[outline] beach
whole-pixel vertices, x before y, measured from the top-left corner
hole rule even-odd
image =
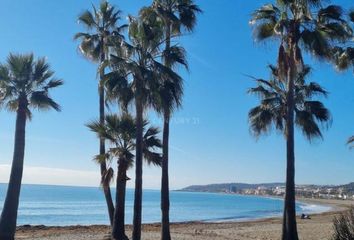
[[[191,239],[200,240],[249,240],[253,239],[262,240],[275,240],[280,239],[281,229],[281,218],[270,218],[251,221],[239,222],[230,222],[208,223],[201,222],[175,223],[171,224],[171,232],[173,240],[187,240]],[[49,240],[104,240],[109,239],[109,227],[102,225],[94,225],[90,226],[47,227],[43,226],[23,226],[18,228],[16,238],[17,239],[36,240],[34,239]],[[311,215],[311,219],[304,220],[297,217],[299,235],[300,239],[309,240],[330,239],[332,232],[332,221],[334,217],[354,204],[354,201],[331,200],[309,199],[298,199],[299,201],[310,204],[320,204],[332,207],[329,212]],[[160,224],[143,224],[142,240],[155,240],[160,238]],[[130,236],[132,227],[128,224],[127,229],[127,235]]]

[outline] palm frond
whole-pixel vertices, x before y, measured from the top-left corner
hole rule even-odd
[[[249,120],[251,132],[257,137],[264,133],[265,134],[270,132],[273,127],[279,131],[284,132],[284,128],[287,117],[287,100],[288,90],[283,86],[287,84],[278,78],[278,68],[271,66],[270,68],[273,75],[270,80],[256,79],[257,86],[248,90],[249,93],[257,95],[260,99],[260,104],[249,111]],[[320,95],[327,96],[327,92],[318,84],[314,82],[306,83],[305,79],[310,73],[310,67],[305,65],[302,72],[298,73],[295,83],[294,99],[295,103],[295,123],[302,131],[305,136],[310,140],[317,137],[323,138],[319,125],[323,127],[328,127],[331,122],[331,115],[328,109],[319,101],[313,100],[314,97]]]
[[[32,93],[30,97],[30,105],[41,110],[46,110],[53,109],[57,111],[61,111],[61,109],[60,105],[55,102],[48,94],[46,91],[36,91]]]
[[[14,76],[13,80],[20,84],[20,79],[23,79],[24,77],[28,79],[29,76],[32,70],[33,66],[34,57],[32,53],[28,54],[16,54],[10,53],[7,59],[7,67],[9,72]],[[25,84],[22,84],[22,88],[23,86]]]
[[[150,152],[152,151],[145,150],[144,153],[144,158],[147,164],[150,165],[161,166],[162,161],[162,157],[161,154],[154,152]]]
[[[64,81],[60,79],[52,79],[48,81],[45,86],[42,87],[47,91],[49,89],[58,87],[64,84]]]
[[[28,103],[30,107],[34,107],[43,110],[52,109],[60,111],[60,107],[49,95],[48,90],[62,85],[64,81],[53,78],[54,73],[51,69],[45,58],[34,59],[33,54],[13,54],[11,53],[7,59],[7,63],[0,66],[1,103],[7,107],[10,111],[16,111],[19,105],[18,101],[25,98],[26,103]],[[30,109],[26,107],[27,115],[30,119],[31,114]]]
[[[74,40],[81,40],[79,47],[80,52],[88,59],[96,62],[103,60],[100,58],[104,55],[108,57],[112,47],[116,44],[120,43],[124,37],[122,33],[125,29],[126,25],[118,26],[117,25],[121,15],[121,11],[117,9],[113,6],[109,4],[107,0],[102,0],[99,5],[98,9],[92,4],[92,11],[87,10],[80,15],[78,19],[79,23],[81,23],[87,28],[88,32],[84,33],[80,32],[74,35]]]
[[[84,24],[84,26],[88,28],[88,29],[92,29],[93,28],[98,27],[98,23],[96,23],[94,16],[92,14],[89,10],[85,10],[78,18],[78,22]]]
[[[160,132],[158,128],[154,127],[149,127],[145,132],[143,136],[143,152],[144,158],[148,164],[152,164],[157,166],[161,166],[162,157],[160,153],[156,152],[156,150],[161,148],[162,146],[161,140],[158,137],[159,132]],[[149,123],[145,119],[144,124],[144,129]]]
[[[354,22],[354,10],[351,10],[349,14],[350,21],[353,22]]]
[[[326,123],[330,122],[331,118],[331,115],[329,111],[321,102],[317,101],[305,101],[304,103],[304,107],[305,111],[309,112],[311,115],[315,117],[317,121],[324,123]]]
[[[255,24],[259,21],[269,21],[274,23],[278,22],[278,20],[280,16],[280,10],[275,5],[271,4],[265,4],[267,5],[263,5],[260,9],[258,9],[252,14],[252,18],[250,22],[251,25]]]
[[[302,50],[307,51],[311,55],[325,61],[332,61],[331,48],[335,46],[346,48],[353,38],[353,27],[349,25],[354,16],[353,12],[349,12],[349,18],[345,17],[343,9],[337,5],[330,5],[324,6],[324,0],[303,0],[299,1],[293,0],[277,0],[275,4],[267,4],[256,10],[252,15],[250,24],[254,26],[254,38],[257,40],[266,40],[272,38],[278,40],[285,48],[286,52],[290,46],[283,44],[288,42],[289,38],[293,38],[294,42],[298,47],[295,55],[299,65],[303,64],[302,57]],[[346,61],[338,61],[345,67],[350,62]],[[282,72],[285,68],[279,64],[280,69]],[[286,64],[286,61],[279,61],[279,63]],[[295,28],[291,27],[294,22]]]
[[[303,45],[305,49],[315,56],[321,58],[328,58],[328,54],[330,49],[330,46],[328,41],[323,33],[322,29],[317,29],[313,31],[309,30],[304,30],[301,34],[301,40]]]
[[[340,22],[329,22],[331,23],[323,24],[319,29],[327,38],[332,40],[333,41],[345,42],[346,41],[351,38],[352,34],[353,34],[352,31],[346,23]]]
[[[103,188],[107,187],[113,182],[114,176],[114,172],[113,167],[112,169],[111,167],[106,170],[105,171],[103,175],[102,173],[101,180],[101,185]]]
[[[348,139],[347,144],[351,147],[349,148],[354,148],[354,136],[352,136]]]
[[[161,148],[162,146],[161,142],[159,138],[157,138],[157,136],[159,133],[159,129],[154,127],[150,127],[145,133],[143,137],[144,145],[146,149],[153,148]]]
[[[165,49],[162,53],[163,60],[168,64],[165,65],[169,66],[173,66],[172,67],[176,66],[176,64],[179,64],[183,66],[188,70],[188,63],[186,57],[186,52],[184,48],[179,46],[172,46],[168,49]]]
[[[47,62],[45,58],[40,58],[33,64],[34,66],[33,75],[33,79],[36,79],[36,84],[39,85],[40,85],[45,82],[52,77],[53,77],[54,73],[54,72],[50,70],[50,66]]]
[[[94,156],[93,160],[98,164],[105,163],[103,162],[111,161],[111,156],[107,153],[105,154],[99,154]]]
[[[250,129],[253,134],[257,138],[262,134],[266,134],[270,132],[272,125],[273,120],[275,119],[273,113],[270,109],[266,107],[261,105],[253,108],[249,111],[248,118],[249,116]]]
[[[313,82],[310,82],[309,84],[301,86],[299,90],[304,92],[306,98],[311,98],[315,95],[320,95],[326,97],[328,96],[328,92],[324,89],[317,83]]]
[[[296,114],[295,120],[295,124],[301,129],[303,133],[310,141],[314,138],[323,138],[322,134],[311,113],[307,111],[297,111]]]
[[[276,25],[275,24],[271,22],[266,22],[268,23],[263,23],[258,25],[255,29],[254,32],[254,36],[257,40],[262,41],[275,36],[275,32],[274,30]]]
[[[202,13],[202,11],[198,5],[194,4],[194,0],[180,0],[179,2],[178,0],[177,10],[178,8],[179,19],[182,26],[188,31],[193,31],[195,27],[196,23],[196,15],[200,13]]]
[[[5,103],[6,107],[7,110],[12,112],[16,112],[18,109],[18,100],[16,99],[13,99],[9,100]]]
[[[113,133],[112,135],[112,131],[107,128],[106,124],[102,124],[98,121],[92,121],[88,123],[87,122],[86,127],[88,127],[92,132],[96,133],[97,137],[99,138],[103,138],[108,140],[114,143],[115,143],[116,139],[114,135]]]
[[[341,47],[335,47],[331,49],[330,53],[332,57],[332,61],[333,61],[337,69],[337,70],[341,71],[349,69],[350,67],[354,67],[354,48],[352,47],[348,47],[345,49]]]
[[[325,21],[329,19],[334,20],[342,20],[341,18],[343,14],[343,10],[342,10],[341,6],[335,5],[330,5],[325,8],[320,9],[318,13],[318,16],[321,21]]]

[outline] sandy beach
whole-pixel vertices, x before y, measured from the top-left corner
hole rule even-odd
[[[172,236],[174,240],[187,240],[191,239],[200,240],[250,240],[254,239],[261,240],[276,240],[280,238],[281,228],[281,218],[271,218],[245,222],[201,223],[203,222],[175,223],[171,225]],[[94,226],[49,227],[41,226],[22,226],[18,228],[16,239],[20,239],[33,240],[37,239],[46,240],[104,240],[109,239],[109,226],[94,225]],[[298,217],[298,227],[300,239],[309,240],[330,239],[332,232],[332,219],[342,211],[344,211],[350,206],[354,204],[354,201],[301,199],[297,200],[311,204],[320,204],[333,207],[330,212],[315,214],[308,220],[303,220]],[[159,224],[147,224],[143,226],[143,235],[142,239],[147,240],[155,240],[160,238],[160,228]],[[131,226],[127,226],[127,233],[129,237],[131,233]]]

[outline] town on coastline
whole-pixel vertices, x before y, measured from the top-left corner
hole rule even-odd
[[[185,188],[181,189],[181,191],[198,192],[213,192],[233,194],[249,195],[270,196],[283,197],[285,194],[285,183],[266,183],[256,184],[234,183],[228,183],[226,184],[220,184],[198,185],[189,186]],[[308,184],[300,185],[296,185],[296,189],[295,187],[297,197],[323,199],[354,200],[354,182],[349,184],[341,185],[312,185]]]

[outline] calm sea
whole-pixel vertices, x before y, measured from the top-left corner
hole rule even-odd
[[[28,224],[37,225],[37,224],[62,226],[67,225],[77,225],[108,224],[108,220],[105,203],[102,192],[99,188],[81,187],[48,186],[42,185],[23,185],[22,189],[18,220],[18,225]],[[223,194],[203,193],[177,192],[171,192],[171,215],[170,217],[172,222],[192,221],[208,221],[212,222],[225,221],[237,221],[276,216],[280,216],[282,212],[283,202],[278,199],[264,198],[252,196],[244,196]],[[160,195],[159,191],[149,190],[145,190],[143,194],[143,223],[151,223],[160,221]],[[300,213],[310,213],[327,211],[330,207],[314,205],[308,205],[299,203],[296,210]],[[134,191],[129,189],[127,192],[126,207],[126,223],[130,224],[132,221]],[[0,184],[0,211],[5,197],[6,188],[6,184]]]

